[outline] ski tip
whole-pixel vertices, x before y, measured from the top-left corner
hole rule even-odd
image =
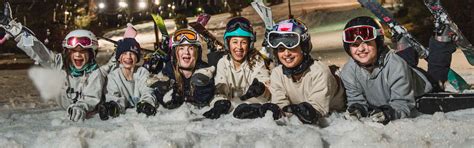
[[[12,19],[12,13],[11,8],[9,2],[5,2],[4,7],[4,16],[6,16],[11,19]]]

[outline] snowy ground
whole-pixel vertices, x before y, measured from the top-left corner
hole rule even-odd
[[[269,113],[265,118],[250,120],[238,120],[229,115],[216,120],[205,119],[200,115],[203,110],[190,109],[188,105],[174,110],[166,110],[160,109],[156,116],[147,118],[144,114],[138,114],[133,110],[129,110],[126,114],[119,117],[105,122],[96,117],[77,123],[70,122],[63,111],[26,111],[4,112],[0,115],[0,147],[138,147],[167,147],[171,148],[184,147],[255,147],[263,148],[274,147],[399,147],[471,147],[474,143],[474,109],[465,110],[448,113],[437,113],[433,115],[422,115],[413,119],[403,119],[392,122],[385,126],[369,121],[351,121],[342,119],[341,115],[337,113],[330,116],[322,127],[307,125],[303,125],[294,117],[277,122],[273,121]]]
[[[0,72],[0,147],[150,147],[257,147],[261,148],[272,147],[437,147],[472,147],[474,143],[474,108],[447,113],[437,113],[433,115],[421,115],[415,118],[396,120],[385,126],[365,120],[361,121],[349,121],[342,118],[340,113],[334,113],[319,125],[303,125],[295,117],[287,118],[275,122],[268,114],[265,118],[251,120],[239,120],[228,115],[216,120],[205,119],[200,115],[209,108],[199,110],[186,105],[174,110],[159,108],[156,116],[148,117],[142,114],[138,114],[133,110],[128,110],[125,115],[106,121],[102,121],[95,115],[83,122],[75,123],[68,120],[66,112],[54,106],[51,101],[41,102],[38,93],[27,76],[27,70],[9,70]],[[332,17],[332,21],[312,22],[311,35],[314,48],[312,55],[328,64],[344,65],[348,57],[341,48],[342,44],[340,38],[341,21],[353,16],[366,14],[359,11],[347,11],[349,12],[321,13],[317,14],[309,13],[304,19],[309,22],[314,16],[321,20],[326,20]],[[473,67],[468,65],[460,50],[454,54],[452,68],[462,75],[468,82],[474,82]],[[154,38],[150,23],[136,25],[139,31],[138,41],[144,43],[146,48],[150,48]],[[225,22],[228,14],[213,16],[210,23],[211,28],[219,28],[220,22]],[[112,39],[119,39],[123,31],[119,30],[108,34]],[[222,30],[216,29],[215,33],[222,38]],[[107,43],[101,42],[100,44],[110,47]],[[426,63],[421,63],[420,67],[426,67]],[[262,42],[258,40],[257,47]]]

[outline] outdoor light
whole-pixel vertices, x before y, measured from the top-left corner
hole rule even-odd
[[[160,3],[160,1],[158,0],[154,0],[154,4],[157,5],[161,4]]]
[[[65,11],[64,14],[67,15],[70,13],[67,11]]]
[[[200,7],[196,9],[198,10],[196,11],[201,12],[202,10],[202,8]]]
[[[102,2],[101,1],[98,5],[99,8],[101,9],[105,8],[105,4]]]
[[[169,7],[171,7],[171,4],[166,5]]]
[[[172,7],[173,11],[175,8],[174,4]]]
[[[122,1],[121,1],[118,3],[119,7],[124,8],[128,7],[128,4],[126,2]]]
[[[147,7],[147,3],[143,1],[140,1],[138,4],[139,8],[141,9],[145,9]]]

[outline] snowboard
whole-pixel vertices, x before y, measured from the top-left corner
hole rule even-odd
[[[417,51],[420,57],[426,60],[429,54],[428,50],[420,43],[408,32],[406,28],[396,21],[390,12],[383,7],[375,0],[358,0],[359,3],[365,8],[369,10],[378,18],[383,22],[389,26],[392,36],[402,36],[406,38],[411,46]],[[470,88],[470,85],[458,74],[454,70],[450,69],[448,74],[451,73],[448,77],[449,82],[456,90],[461,91],[465,90]]]
[[[430,11],[434,17],[436,21],[435,22],[435,28],[441,28],[435,32],[440,33],[441,33],[442,29],[442,25],[448,25],[449,27],[454,33],[455,34],[454,41],[458,48],[462,49],[461,50],[464,54],[466,58],[471,65],[474,65],[474,51],[473,46],[467,39],[455,23],[449,16],[445,9],[442,6],[440,0],[424,0],[424,3],[426,6]]]
[[[203,26],[203,25],[198,22],[193,22],[189,23],[189,25],[190,26],[197,32],[205,38],[209,40],[209,42],[216,44],[222,47],[224,47],[224,45],[221,41],[217,40],[218,39]]]
[[[155,29],[155,37],[154,52],[145,55],[144,60],[143,67],[147,69],[151,74],[156,74],[160,72],[164,66],[164,62],[165,64],[170,58],[168,54],[170,50],[168,45],[169,43],[169,35],[166,29],[166,27],[162,17],[157,14],[151,14],[154,23]],[[159,40],[159,36],[158,29],[161,34],[162,38],[161,43]]]
[[[207,43],[208,49],[207,60],[208,64],[212,65],[216,67],[219,60],[226,54],[225,50],[218,50],[215,46],[216,44],[220,46],[221,48],[224,47],[223,43],[216,39],[214,35],[209,32],[205,27],[210,19],[212,17],[209,15],[204,13],[199,15],[196,22],[193,22],[189,24],[194,30],[203,36],[204,39]]]
[[[464,109],[470,108],[474,108],[474,93],[467,93],[462,94],[456,93],[430,93],[426,94],[422,97],[416,100],[416,108],[417,108],[419,112],[427,114],[432,114],[436,112],[447,112]]]

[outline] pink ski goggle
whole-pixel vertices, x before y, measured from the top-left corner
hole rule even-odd
[[[354,43],[358,40],[356,39],[360,39],[365,42],[368,41],[370,41],[376,39],[377,35],[383,35],[380,28],[378,31],[375,27],[366,25],[358,25],[360,26],[356,26],[350,27],[344,30],[343,35],[343,41],[346,43]]]
[[[68,48],[74,48],[79,45],[83,48],[91,48],[94,44],[94,40],[93,42],[90,38],[86,37],[71,37],[66,40],[65,39],[66,45],[65,43],[67,49]]]

